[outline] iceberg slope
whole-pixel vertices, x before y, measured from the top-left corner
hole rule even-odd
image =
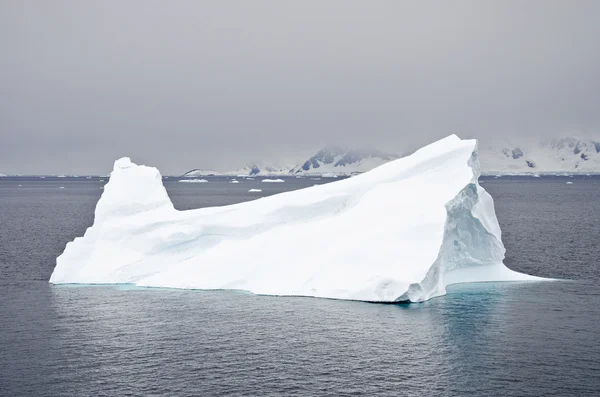
[[[352,178],[228,206],[184,211],[175,210],[162,184],[160,173],[154,168],[135,165],[126,158],[118,160],[96,208],[94,225],[83,236],[67,244],[50,279],[50,283],[129,283],[142,286],[206,289],[236,289],[271,295],[296,295],[382,302],[421,301],[443,294],[448,284],[464,282],[528,280],[537,278],[512,271],[503,265],[504,250],[491,196],[476,182],[480,172],[476,140],[460,140],[453,135],[418,150],[413,155],[390,162]]]

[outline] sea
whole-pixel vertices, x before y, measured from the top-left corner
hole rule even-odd
[[[53,286],[47,282],[66,243],[83,234],[93,222],[94,209],[107,178],[0,177],[0,396],[596,396],[600,395],[600,177],[483,177],[480,183],[493,196],[507,251],[505,265],[515,270],[556,280],[544,282],[490,283],[452,285],[445,296],[414,304],[381,304],[313,298],[260,296],[237,291],[204,291],[101,286]],[[175,207],[181,210],[230,204],[332,181],[328,179],[286,178],[284,183],[261,183],[260,178],[229,184],[229,178],[209,178],[209,183],[179,183],[175,176],[163,179]],[[263,189],[249,194],[250,188]]]

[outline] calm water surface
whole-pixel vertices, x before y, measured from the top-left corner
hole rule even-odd
[[[600,395],[600,178],[576,178],[485,178],[483,185],[494,197],[507,251],[506,265],[518,271],[571,281],[458,285],[450,288],[447,295],[422,304],[386,305],[321,299],[257,296],[241,292],[50,286],[47,281],[66,242],[83,233],[93,220],[93,211],[104,184],[97,179],[0,178],[0,396],[203,395],[262,396],[351,395],[481,395],[485,396]],[[259,180],[233,184],[218,179],[206,184],[182,184],[171,178],[164,182],[177,208],[186,209],[239,202],[325,181],[292,178],[281,184],[261,184]],[[246,192],[252,187],[264,190],[259,195]]]

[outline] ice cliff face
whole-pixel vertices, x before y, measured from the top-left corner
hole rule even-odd
[[[206,289],[236,289],[271,295],[296,295],[383,302],[422,301],[445,293],[446,285],[459,282],[529,280],[533,277],[514,272],[503,266],[504,249],[492,199],[478,184],[479,164],[476,141],[451,136],[421,149],[410,156],[390,162],[356,177],[235,205],[186,211],[175,211],[164,189],[159,172],[154,168],[134,165],[127,159],[119,159],[97,207],[94,224],[84,235],[67,245],[50,279],[50,283],[129,283],[142,286]]]

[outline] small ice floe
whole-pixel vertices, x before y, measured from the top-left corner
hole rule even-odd
[[[235,180],[231,180],[230,183],[241,183],[239,181],[234,179]]]
[[[246,177],[246,180],[254,180],[254,178],[250,177]]]
[[[321,180],[321,178],[311,178],[311,180]]]
[[[40,176],[40,179],[44,179],[47,177],[43,176]]]
[[[566,184],[573,184],[573,182],[571,181],[567,181]]]
[[[300,179],[304,178],[303,177],[303,176],[298,175],[296,176],[295,177],[295,178]]]
[[[183,179],[178,181],[178,182],[185,183],[208,183],[208,180],[204,179]]]
[[[251,193],[258,192],[262,192],[262,190],[260,189],[251,189],[247,191]]]
[[[338,175],[335,174],[330,172],[331,173],[326,173],[322,174],[322,177],[325,178],[338,178]]]
[[[64,188],[66,187],[63,186],[59,187],[59,189],[66,189]]]
[[[286,182],[282,179],[263,179],[262,182],[267,183],[279,183]]]
[[[23,186],[19,184],[18,187],[22,187]]]

